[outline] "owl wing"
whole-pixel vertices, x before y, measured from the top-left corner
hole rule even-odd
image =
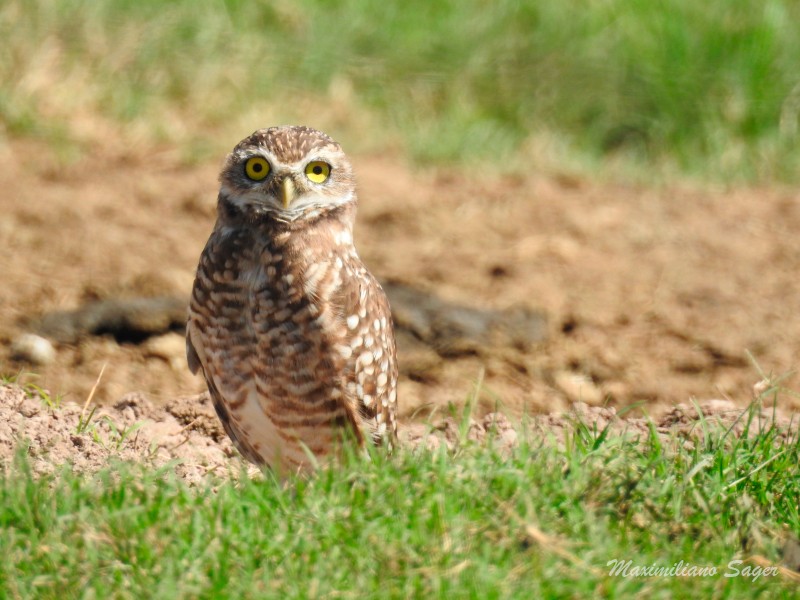
[[[345,334],[342,343],[350,348],[352,353],[343,370],[344,388],[360,419],[367,427],[373,439],[378,440],[388,433],[394,435],[397,373],[396,352],[390,306],[387,298],[379,283],[361,264],[347,271],[343,283],[331,299],[335,310],[342,320]]]
[[[220,307],[211,297],[211,290],[214,286],[212,272],[219,267],[217,263],[220,256],[227,256],[226,252],[220,250],[219,243],[215,232],[209,239],[201,257],[192,291],[186,329],[186,351],[188,367],[194,375],[201,370],[205,380],[216,412],[226,432],[236,448],[246,458],[255,464],[263,461],[245,438],[237,434],[232,424],[226,402],[215,380],[213,361],[209,361],[204,343],[209,337],[209,328],[218,330]]]
[[[248,444],[237,435],[230,422],[230,417],[223,398],[218,389],[212,377],[207,373],[192,339],[192,333],[194,329],[191,316],[187,324],[186,344],[187,362],[190,370],[194,375],[201,369],[205,380],[216,412],[224,429],[235,446],[241,454],[253,462],[260,462],[259,458],[255,452],[251,450]]]

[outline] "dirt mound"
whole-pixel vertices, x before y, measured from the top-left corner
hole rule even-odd
[[[220,424],[207,394],[178,398],[158,407],[142,393],[127,394],[112,406],[85,408],[70,402],[55,406],[49,396],[14,385],[0,386],[0,465],[8,465],[22,444],[26,446],[35,473],[52,473],[67,464],[76,472],[96,472],[115,459],[140,462],[155,467],[162,467],[172,462],[177,474],[191,483],[201,482],[208,473],[220,476],[239,472],[242,464]],[[484,442],[490,435],[495,448],[502,452],[509,452],[524,435],[563,441],[567,432],[581,422],[590,430],[601,431],[609,426],[611,433],[628,435],[632,439],[646,439],[650,431],[648,421],[640,418],[620,419],[613,408],[592,407],[579,402],[566,413],[534,417],[524,425],[530,429],[524,431],[501,413],[491,413],[479,420],[472,419],[462,422],[447,417],[435,425],[410,424],[401,431],[401,442],[408,447],[424,446],[433,449],[443,445],[451,449],[466,442]],[[683,436],[687,443],[694,443],[704,435],[705,427],[698,426],[700,417],[731,429],[734,435],[741,435],[746,423],[741,411],[730,402],[715,400],[698,406],[678,406],[655,424],[656,432],[663,437]],[[784,437],[796,434],[797,426],[784,417],[775,417],[769,410],[757,415],[758,426],[776,425]],[[253,466],[245,465],[251,473],[257,472]]]
[[[232,459],[236,453],[216,420],[210,401],[206,395],[177,399],[157,408],[143,393],[128,394],[112,406],[85,409],[75,403],[65,402],[58,406],[51,406],[37,393],[12,385],[0,386],[0,463],[9,463],[20,443],[27,444],[34,472],[49,474],[68,462],[77,472],[94,472],[108,465],[111,459],[141,462],[158,468],[176,460],[175,472],[190,482],[200,481],[208,473],[222,475],[239,466]]]

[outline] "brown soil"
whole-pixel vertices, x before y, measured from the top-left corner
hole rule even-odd
[[[142,393],[127,394],[111,407],[82,406],[69,402],[55,406],[33,390],[5,384],[0,389],[0,470],[8,467],[21,447],[26,445],[31,467],[36,474],[54,473],[68,465],[74,472],[93,473],[109,465],[111,460],[137,462],[156,467],[170,466],[181,477],[191,484],[202,483],[210,473],[220,477],[242,473],[257,474],[259,469],[238,458],[215,413],[207,393],[173,399],[161,406],[156,406]],[[465,422],[448,417],[434,424],[407,423],[400,433],[401,444],[412,450],[420,446],[435,449],[443,445],[452,450],[466,443],[485,443],[490,437],[495,449],[503,453],[511,452],[524,434],[530,440],[551,439],[561,444],[580,421],[591,431],[608,430],[633,442],[647,440],[651,434],[649,421],[643,418],[620,418],[613,408],[590,406],[576,402],[567,413],[536,416],[526,421],[512,421],[499,411]],[[767,409],[757,412],[749,425],[747,416],[731,402],[717,400],[695,405],[679,404],[653,424],[666,448],[673,448],[674,443],[694,445],[717,423],[737,436],[746,431],[751,435],[774,424],[777,429],[777,442],[795,439],[798,423]],[[706,422],[699,426],[700,414]]]
[[[702,190],[685,188],[639,188],[541,176],[505,176],[459,171],[414,171],[392,156],[355,157],[361,202],[355,240],[366,263],[381,277],[421,286],[446,300],[480,308],[527,307],[544,311],[549,317],[549,340],[527,351],[511,348],[434,361],[423,371],[404,371],[399,395],[404,422],[467,400],[480,380],[477,416],[499,409],[508,414],[563,411],[575,400],[617,408],[642,402],[650,414],[660,415],[678,403],[724,397],[741,406],[752,399],[752,385],[762,378],[746,356],[748,350],[766,373],[781,375],[795,369],[800,351],[800,193],[784,189]],[[180,332],[134,344],[100,336],[57,346],[54,363],[35,367],[11,358],[10,346],[34,318],[50,311],[73,309],[90,300],[159,295],[188,296],[196,261],[213,224],[218,162],[187,167],[169,153],[142,158],[136,149],[114,148],[65,167],[32,142],[14,142],[0,156],[0,247],[3,284],[0,288],[0,373],[37,372],[36,384],[81,405],[106,364],[95,398],[101,405],[115,405],[128,393],[141,392],[156,408],[203,391],[203,380],[188,374]],[[782,394],[778,401],[786,412],[800,408],[798,396]],[[794,374],[781,382],[792,390],[798,388]]]

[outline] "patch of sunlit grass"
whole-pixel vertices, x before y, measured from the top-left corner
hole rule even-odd
[[[181,145],[187,161],[221,153],[252,129],[269,124],[301,121],[330,131],[350,148],[361,149],[400,145],[422,162],[451,162],[516,168],[590,169],[605,166],[735,180],[791,180],[798,173],[800,100],[796,66],[800,60],[800,41],[792,25],[800,19],[799,5],[783,0],[699,3],[688,0],[649,3],[621,0],[588,3],[503,0],[495,3],[412,0],[393,7],[362,0],[252,3],[233,0],[179,0],[167,4],[153,1],[11,0],[0,6],[0,124],[6,135],[52,137],[86,147],[102,136],[125,146]]]

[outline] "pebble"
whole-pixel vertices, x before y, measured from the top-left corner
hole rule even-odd
[[[143,345],[143,351],[146,356],[159,358],[166,361],[170,365],[173,370],[178,371],[186,368],[186,342],[184,336],[176,333],[169,333],[164,335],[151,338]]]
[[[27,333],[20,336],[14,340],[11,346],[11,352],[14,359],[21,360],[36,365],[46,365],[52,363],[56,357],[56,352],[51,342],[45,338],[34,334]]]
[[[559,371],[554,376],[554,383],[571,402],[582,402],[592,406],[602,405],[604,398],[602,391],[594,384],[590,378],[578,373],[566,371]]]

